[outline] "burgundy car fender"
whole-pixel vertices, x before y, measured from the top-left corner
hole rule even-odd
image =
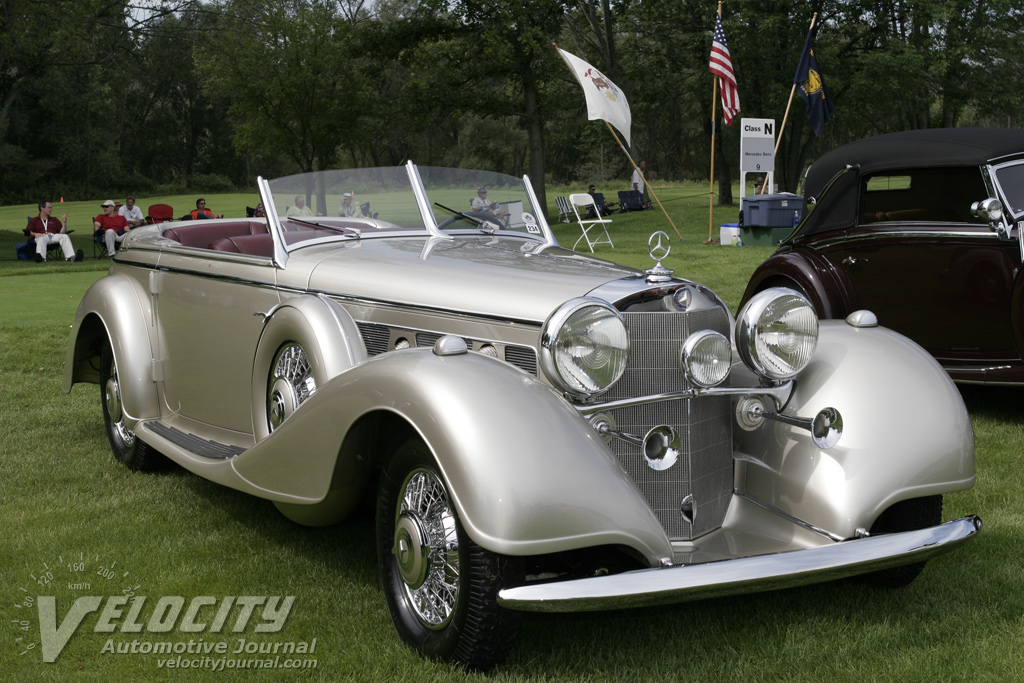
[[[783,246],[757,268],[749,281],[741,301],[741,308],[754,294],[771,287],[795,287],[806,294],[819,317],[825,319],[845,317],[848,313],[843,294],[845,289],[842,277],[827,260],[813,253],[795,249],[790,246]]]

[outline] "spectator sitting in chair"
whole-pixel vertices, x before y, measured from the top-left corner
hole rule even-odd
[[[294,206],[288,208],[286,214],[289,216],[312,217],[314,214],[310,208],[305,205],[305,198],[301,195],[299,195],[294,197]]]
[[[339,206],[339,216],[344,217],[348,217],[359,216],[359,210],[354,201],[354,193],[348,192],[343,194],[343,198]]]
[[[588,188],[588,192],[594,200],[595,203],[601,216],[610,216],[613,212],[611,206],[604,198],[603,193],[597,193],[595,185],[591,184]],[[596,218],[595,216],[591,216],[592,209],[588,209],[588,214],[587,218]]]
[[[223,218],[223,214],[216,215],[210,210],[206,208],[206,203],[204,198],[200,198],[196,200],[196,209],[190,212],[190,214],[193,219],[204,219]]]
[[[82,250],[74,251],[71,242],[70,238],[67,234],[67,213],[63,213],[60,220],[51,217],[52,205],[49,201],[38,202],[39,215],[28,222],[27,228],[35,241],[36,249],[35,262],[46,262],[47,247],[50,243],[57,242],[60,246],[66,261],[82,261],[84,255]]]
[[[94,219],[95,232],[103,232],[103,241],[107,250],[107,256],[112,258],[116,250],[116,244],[122,242],[125,234],[131,230],[131,226],[126,218],[118,213],[117,207],[114,201],[108,199],[101,205],[103,212]]]
[[[499,207],[498,202],[489,202],[487,198],[487,190],[482,187],[477,190],[477,196],[470,200],[471,211],[480,212],[489,214],[499,219],[503,219],[507,212],[506,209]]]
[[[121,206],[118,210],[118,214],[124,217],[131,228],[136,228],[146,223],[140,208],[136,205],[134,196],[127,196],[125,205]]]

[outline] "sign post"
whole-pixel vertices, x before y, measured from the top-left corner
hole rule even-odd
[[[741,202],[746,193],[746,173],[766,174],[766,192],[770,190],[774,185],[775,145],[775,119],[765,119],[741,118],[741,125],[740,194]]]

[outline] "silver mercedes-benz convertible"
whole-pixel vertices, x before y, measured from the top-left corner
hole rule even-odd
[[[844,320],[820,321],[798,291],[771,288],[754,296],[735,317],[714,292],[663,267],[669,239],[660,232],[651,237],[652,268],[638,271],[559,247],[527,178],[467,170],[418,167],[412,163],[398,167],[329,171],[258,181],[265,218],[198,220],[151,225],[126,236],[107,274],[87,291],[71,329],[63,387],[97,383],[107,434],[116,458],[135,470],[153,469],[168,459],[200,476],[273,502],[286,517],[306,525],[328,525],[344,519],[368,496],[375,497],[378,562],[386,603],[400,638],[425,655],[484,669],[509,653],[521,611],[607,610],[787,587],[856,575],[875,585],[898,586],[913,581],[928,559],[963,544],[981,529],[974,515],[942,523],[942,496],[974,485],[973,431],[958,391],[935,361],[912,341],[878,325],[871,311],[857,311]],[[926,428],[910,427],[907,407],[928,420]]]

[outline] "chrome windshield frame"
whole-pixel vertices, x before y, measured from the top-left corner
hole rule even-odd
[[[430,205],[429,199],[417,166],[410,159],[406,164],[406,168],[408,173],[411,186],[425,226],[428,232],[431,236],[450,240],[454,239],[453,236],[444,233],[439,229],[432,211]]]
[[[283,235],[283,231],[268,180],[258,175],[257,183],[267,220],[268,230],[272,237],[274,247],[272,261],[274,266],[283,269],[287,266],[288,254]]]

